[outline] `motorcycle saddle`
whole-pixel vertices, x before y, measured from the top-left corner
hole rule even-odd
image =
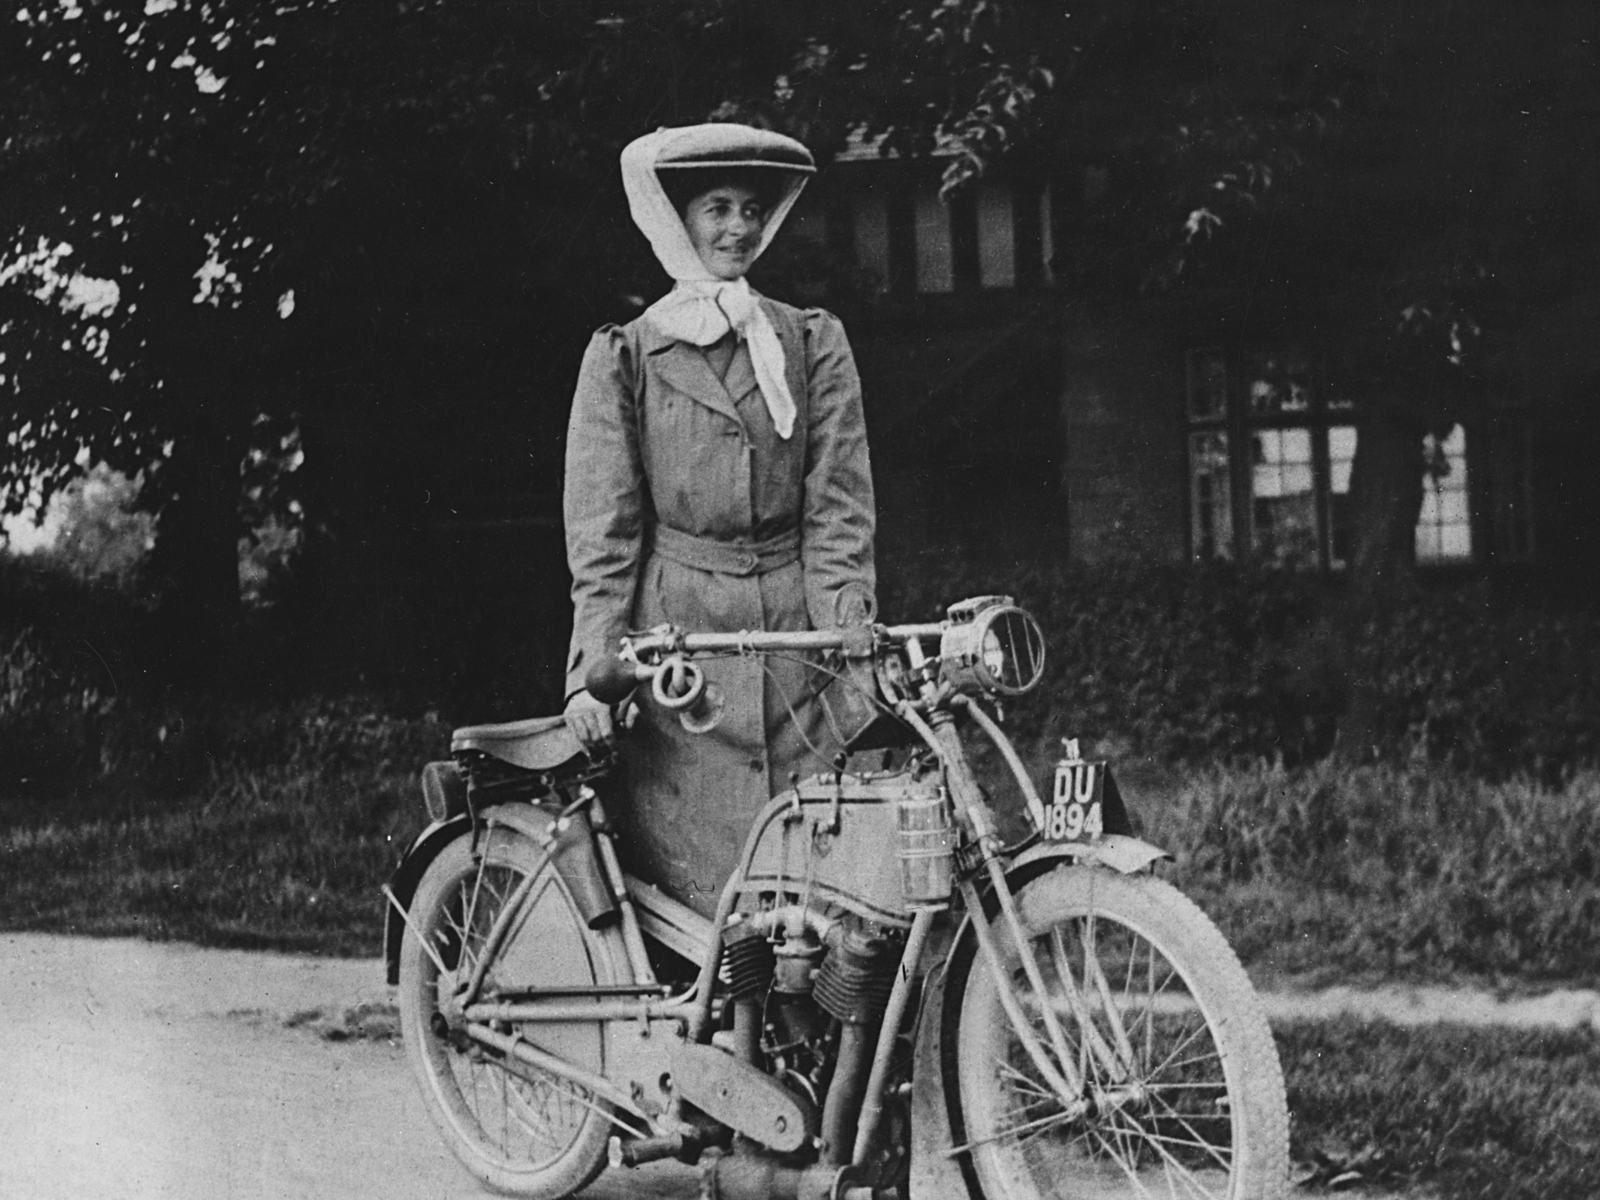
[[[576,737],[568,728],[564,717],[560,715],[505,723],[467,726],[452,731],[451,752],[477,751],[514,766],[531,771],[549,771],[582,754],[582,748]]]

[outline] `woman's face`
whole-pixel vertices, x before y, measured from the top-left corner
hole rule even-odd
[[[760,243],[766,216],[756,190],[739,184],[727,184],[718,186],[691,199],[685,208],[684,222],[692,244],[703,264],[718,279],[735,280],[744,276],[753,261]]]

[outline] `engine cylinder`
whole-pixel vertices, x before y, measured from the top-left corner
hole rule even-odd
[[[723,935],[724,949],[722,963],[730,997],[735,1000],[754,999],[764,996],[773,983],[775,957],[771,945],[760,931],[747,924],[740,923],[726,928]]]
[[[882,1017],[893,985],[898,956],[897,943],[853,928],[847,931],[825,957],[816,977],[814,996],[817,1003],[832,1016],[846,1024],[870,1024]]]
[[[796,935],[789,936],[775,948],[775,971],[774,990],[780,993],[802,995],[810,993],[813,988],[813,978],[818,960],[824,953],[824,947],[808,929]]]

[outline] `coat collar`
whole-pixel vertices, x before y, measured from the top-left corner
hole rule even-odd
[[[654,371],[668,384],[697,402],[736,421],[740,420],[735,405],[758,386],[748,348],[742,345],[732,360],[726,380],[720,379],[710,365],[702,349],[666,335],[646,316],[639,319],[641,349]],[[759,301],[778,334],[791,375],[795,357],[803,349],[795,343],[788,324],[764,296]]]

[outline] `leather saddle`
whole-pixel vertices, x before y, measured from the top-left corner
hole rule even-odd
[[[457,728],[452,732],[451,754],[476,751],[523,770],[541,772],[551,771],[584,754],[581,744],[568,727],[564,717],[559,715],[504,723],[476,725]]]

